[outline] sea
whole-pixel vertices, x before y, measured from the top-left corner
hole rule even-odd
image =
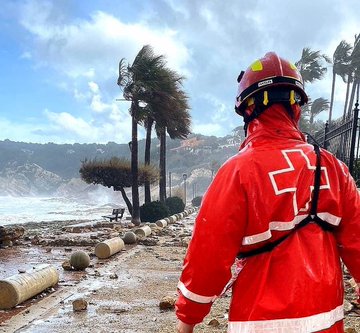
[[[91,220],[95,221],[103,219],[102,216],[111,214],[113,208],[124,207],[123,203],[116,197],[102,193],[103,194],[90,196],[81,199],[72,197],[59,196],[53,197],[34,197],[36,196],[25,197],[0,196],[0,226],[14,224],[22,224],[30,222],[37,222],[66,221],[71,220],[78,221]]]

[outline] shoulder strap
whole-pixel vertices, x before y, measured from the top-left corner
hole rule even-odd
[[[314,144],[314,150],[316,154],[316,167],[315,171],[314,188],[312,196],[312,201],[310,213],[311,216],[317,216],[317,210],[319,194],[320,189],[321,173],[321,158],[320,149],[318,145]]]
[[[310,214],[301,221],[288,233],[275,241],[266,243],[263,247],[246,252],[240,252],[236,257],[240,259],[249,257],[273,250],[277,246],[299,229],[305,226],[312,221],[316,222],[319,226],[325,230],[333,229],[329,225],[317,216],[317,208],[319,196],[321,176],[321,156],[320,149],[318,145],[314,144],[314,149],[316,156],[316,165],[314,183],[314,189],[312,195]]]

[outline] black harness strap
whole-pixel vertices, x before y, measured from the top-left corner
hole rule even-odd
[[[287,234],[273,242],[269,242],[263,246],[257,249],[252,250],[247,252],[242,252],[237,255],[238,259],[246,258],[266,252],[268,252],[272,250],[295,232],[300,229],[304,227],[311,222],[314,222],[320,226],[323,230],[327,231],[331,231],[334,227],[317,216],[317,209],[319,196],[321,176],[321,157],[320,150],[318,145],[314,145],[314,149],[316,154],[316,164],[314,184],[314,189],[312,195],[310,214],[301,221]]]

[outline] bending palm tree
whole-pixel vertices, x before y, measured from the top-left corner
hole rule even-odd
[[[329,101],[323,98],[318,98],[311,102],[309,113],[310,115],[309,122],[311,126],[312,124],[313,126],[315,117],[321,113],[321,112],[329,110]]]
[[[322,78],[325,74],[327,70],[326,66],[325,68],[321,63],[324,59],[328,64],[332,61],[325,55],[320,53],[320,51],[313,51],[309,48],[303,48],[301,59],[294,64],[299,70],[302,76],[304,83],[307,82],[311,83]]]
[[[184,91],[179,86],[176,94],[167,100],[158,116],[155,128],[158,137],[160,141],[160,156],[159,167],[160,171],[159,192],[160,201],[165,201],[166,197],[166,132],[168,133],[171,139],[179,138],[180,139],[184,139],[191,133],[190,129],[191,119],[189,112],[188,98]]]
[[[360,34],[355,36],[355,40],[353,48],[351,55],[351,61],[348,67],[348,73],[347,71],[348,80],[347,85],[346,98],[345,102],[344,109],[343,119],[345,119],[347,114],[351,113],[356,87],[359,82],[360,74]],[[351,89],[350,102],[349,99],[349,95]],[[353,82],[352,88],[350,87]],[[348,109],[348,112],[345,111]]]
[[[335,87],[336,75],[340,75],[345,83],[346,81],[346,75],[348,72],[348,67],[352,58],[350,58],[352,47],[350,44],[343,40],[342,40],[336,49],[333,55],[333,65],[332,82],[332,86],[330,103],[328,123],[330,126],[332,119],[332,115]]]
[[[132,65],[125,65],[125,60],[121,59],[119,66],[119,75],[117,83],[123,90],[123,95],[125,99],[131,101],[130,113],[132,117],[131,165],[132,177],[132,201],[133,206],[132,215],[132,222],[136,225],[140,225],[140,208],[139,201],[138,178],[138,150],[137,127],[138,123],[144,119],[144,114],[145,110],[139,106],[140,102],[150,103],[151,96],[151,92],[157,88],[157,84],[159,71],[163,66],[163,57],[159,56],[155,56],[151,47],[146,44],[139,52],[135,58]]]
[[[149,109],[144,123],[146,127],[145,161],[145,165],[151,164],[150,163],[151,133],[153,124],[165,122],[170,113],[168,111],[169,107],[174,107],[174,103],[170,101],[178,99],[178,90],[184,78],[179,76],[176,72],[164,67],[159,71],[159,76],[158,89],[152,92],[152,98],[148,106]],[[150,187],[150,183],[145,183],[145,201],[146,203],[151,201]],[[163,187],[163,180],[166,179],[163,171],[161,171],[160,186],[161,190]]]

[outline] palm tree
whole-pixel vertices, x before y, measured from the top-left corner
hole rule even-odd
[[[191,118],[189,112],[188,97],[178,83],[176,94],[166,99],[161,113],[159,113],[155,128],[158,137],[160,141],[160,154],[159,167],[160,171],[159,192],[160,201],[165,201],[166,197],[166,133],[168,133],[171,139],[185,139],[190,133]]]
[[[355,35],[355,39],[354,44],[350,58],[352,58],[348,67],[347,78],[348,76],[347,83],[346,99],[345,101],[343,119],[345,119],[347,114],[351,113],[356,88],[359,83],[360,75],[360,34]],[[349,101],[349,95],[351,89],[351,95]],[[352,88],[350,87],[353,82]],[[348,112],[345,111],[348,109]]]
[[[321,97],[320,97],[311,102],[309,112],[309,122],[311,126],[312,124],[313,126],[315,117],[321,113],[321,112],[329,110],[329,104],[330,104],[328,100]]]
[[[150,164],[151,135],[153,123],[164,122],[163,118],[167,118],[172,114],[168,110],[172,100],[176,100],[178,97],[178,87],[182,82],[184,78],[173,71],[164,66],[163,66],[159,72],[158,90],[152,92],[152,98],[148,105],[148,110],[146,118],[144,122],[146,129],[145,158],[145,166]],[[145,182],[145,203],[151,202],[150,186],[150,182]],[[162,186],[162,182],[160,179],[160,183]]]
[[[323,60],[330,64],[331,60],[325,55],[320,53],[320,51],[313,51],[309,48],[303,48],[301,59],[295,63],[295,65],[301,73],[304,83],[307,82],[311,83],[322,78],[326,74],[327,68],[321,65]]]
[[[351,58],[350,58],[352,47],[350,44],[343,40],[342,40],[336,49],[333,55],[333,61],[332,84],[331,97],[330,101],[329,114],[328,122],[330,126],[332,118],[333,103],[334,99],[335,87],[336,75],[340,75],[345,83],[346,81],[346,75],[348,71],[348,67],[350,63]]]
[[[159,70],[163,67],[163,57],[154,55],[152,48],[148,45],[145,45],[136,56],[132,65],[125,65],[125,58],[121,59],[119,65],[119,75],[117,83],[123,90],[123,95],[125,99],[131,101],[130,112],[132,119],[131,161],[132,179],[132,222],[136,225],[140,225],[140,208],[139,201],[138,178],[138,150],[137,127],[138,124],[144,117],[145,108],[141,108],[139,104],[142,102],[146,103],[150,101],[151,91],[156,90]]]

